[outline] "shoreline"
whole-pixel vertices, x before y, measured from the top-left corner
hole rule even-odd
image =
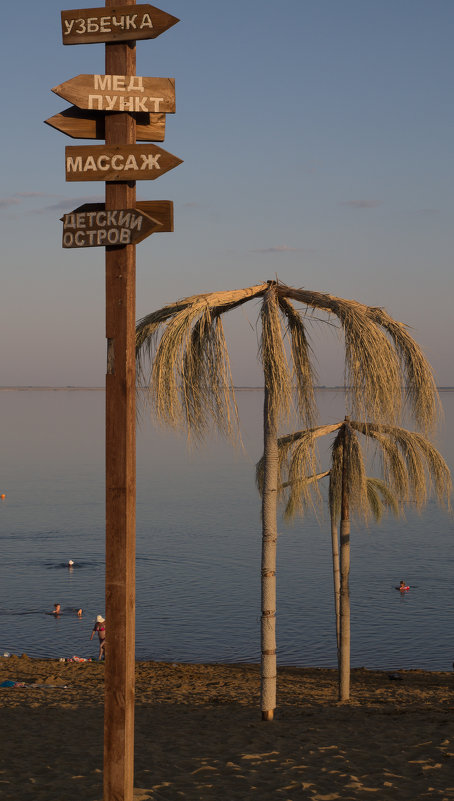
[[[322,668],[279,668],[278,673],[278,706],[273,723],[261,722],[259,707],[259,666],[255,664],[189,664],[146,661],[136,663],[135,754],[134,801],[275,801],[281,797],[284,801],[361,801],[372,796],[379,801],[415,801],[422,799],[454,800],[454,674],[417,670],[397,671],[402,678],[392,681],[384,671],[352,670],[352,703],[342,704],[336,700],[337,670]],[[52,801],[102,801],[103,718],[103,662],[77,663],[19,657],[0,658],[0,680],[15,678],[40,685],[34,688],[1,688],[3,749],[0,755],[0,788],[5,801],[40,798]]]
[[[174,702],[186,705],[237,703],[257,708],[260,691],[260,665],[255,663],[195,663],[136,660],[136,706]],[[33,708],[65,705],[69,700],[72,706],[103,705],[104,662],[61,660],[54,658],[42,659],[23,655],[0,658],[0,683],[6,680],[23,683],[25,687],[0,688],[0,707],[28,705]],[[406,709],[433,706],[438,709],[451,705],[454,711],[454,671],[429,671],[420,669],[376,670],[361,667],[351,669],[351,699],[349,705],[368,708],[390,704],[397,708]],[[282,706],[338,705],[337,694],[338,672],[333,668],[278,666],[278,710]],[[50,693],[51,689],[57,690],[65,688],[64,694]]]

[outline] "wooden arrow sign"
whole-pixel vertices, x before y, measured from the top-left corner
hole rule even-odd
[[[95,180],[116,181],[153,180],[182,163],[180,159],[156,145],[146,145],[86,146],[69,146],[65,148],[66,164],[66,181],[91,181]]]
[[[161,228],[155,233],[168,232],[174,232],[174,225],[173,202],[167,200],[155,201],[136,201],[136,208],[140,211],[158,221],[161,223]]]
[[[97,111],[148,112],[175,112],[175,83],[173,79],[122,75],[101,75],[81,74],[53,88],[52,91],[64,99],[80,108]]]
[[[131,244],[136,245],[151,234],[161,230],[162,226],[159,220],[152,218],[138,209],[113,210],[105,211],[105,204],[85,204],[60,218],[63,222],[63,230],[62,245],[64,249],[103,246],[122,246]]]
[[[93,111],[84,110],[72,106],[44,121],[47,124],[73,138],[82,139],[105,139],[105,114]],[[162,113],[147,113],[143,112],[134,115],[136,122],[136,141],[164,141],[166,115]]]
[[[179,21],[177,18],[148,4],[138,5],[121,5],[114,8],[109,7],[61,11],[63,45],[70,45],[103,42],[115,42],[156,38]]]

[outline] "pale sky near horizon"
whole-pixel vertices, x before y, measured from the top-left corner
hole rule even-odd
[[[452,99],[454,3],[449,0],[237,0],[226,3],[203,0],[173,0],[156,4],[182,21],[155,40],[137,42],[137,75],[175,77],[177,112],[167,117],[165,148],[185,162],[156,180],[137,183],[137,198],[175,201],[175,233],[153,235],[137,246],[137,317],[189,294],[248,286],[277,276],[284,282],[384,307],[397,319],[407,322],[432,363],[439,386],[454,385],[453,332],[453,145],[454,112]],[[2,240],[1,385],[103,385],[105,372],[104,289],[104,249],[62,250],[60,216],[84,202],[103,199],[103,182],[65,183],[64,146],[90,143],[71,139],[43,124],[43,120],[69,106],[50,91],[52,87],[81,73],[104,73],[104,45],[62,46],[60,23],[61,0],[9,2],[3,12],[1,169],[0,218]],[[262,384],[257,358],[257,304],[238,311],[227,326],[235,384]],[[335,330],[325,334],[317,321],[311,334],[322,384],[339,384],[342,379],[342,353]]]

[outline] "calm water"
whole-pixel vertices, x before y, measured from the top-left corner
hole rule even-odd
[[[260,569],[260,508],[254,481],[254,464],[261,454],[262,392],[241,392],[239,400],[245,451],[236,450],[221,440],[213,439],[197,450],[188,450],[184,437],[154,429],[146,418],[139,423],[137,463],[137,658],[177,661],[259,661]],[[4,391],[0,393],[2,440],[0,492],[7,495],[0,503],[1,588],[0,593],[0,651],[48,657],[97,656],[96,642],[89,639],[95,616],[104,610],[104,393],[92,391]],[[386,520],[380,524],[353,528],[351,583],[352,607],[352,665],[386,669],[415,668],[450,670],[454,659],[453,519],[431,502],[420,517],[410,511],[405,521]],[[280,664],[336,666],[329,522],[311,519],[288,525],[280,521],[278,548],[278,657]],[[452,470],[454,463],[454,392],[443,392],[445,422],[438,443]],[[339,392],[318,392],[322,420],[330,423],[344,416],[343,395]],[[57,601],[67,610],[81,606],[85,611],[81,620],[69,611],[57,620],[45,614]],[[404,598],[394,588],[403,577],[413,588]],[[70,558],[76,563],[71,573],[65,565]]]

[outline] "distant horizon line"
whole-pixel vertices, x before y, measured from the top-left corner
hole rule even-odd
[[[0,392],[3,391],[105,391],[105,386],[71,385],[62,386],[58,385],[12,385],[10,386],[0,386]],[[233,389],[237,391],[264,391],[264,386],[233,385]],[[342,385],[316,385],[314,388],[318,390],[327,390],[344,391],[349,389]],[[447,386],[437,386],[437,391],[450,391],[454,390],[454,386],[445,385]],[[139,390],[146,390],[147,386],[136,387]]]

